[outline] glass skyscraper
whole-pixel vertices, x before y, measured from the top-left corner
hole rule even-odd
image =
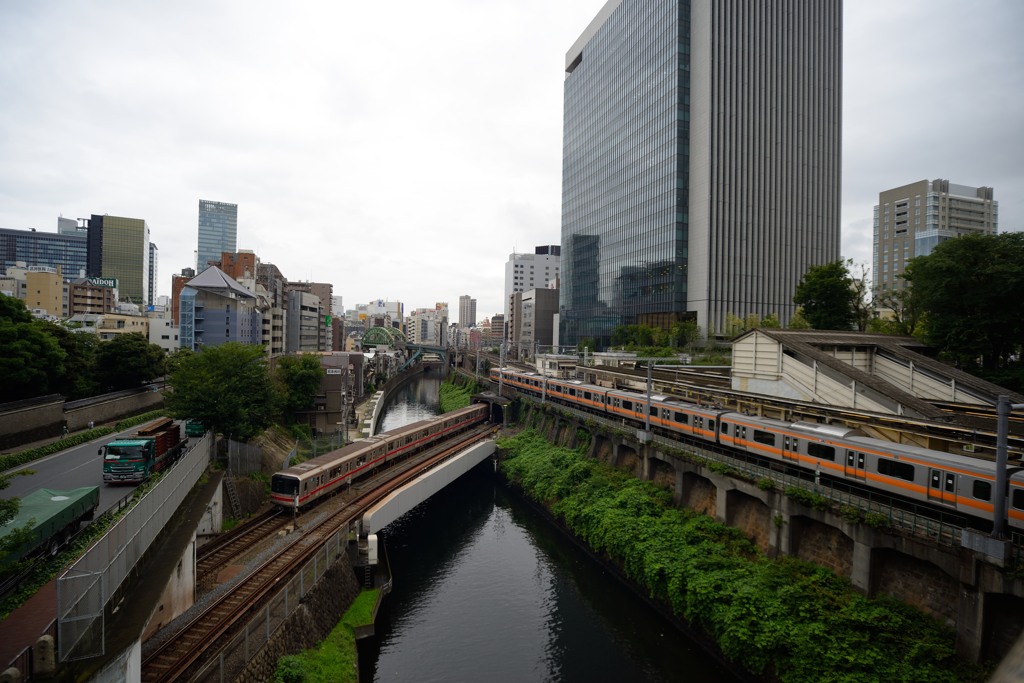
[[[210,261],[220,261],[223,252],[229,252],[233,253],[237,251],[237,204],[233,204],[199,199],[197,272],[200,273],[208,267]]]
[[[808,266],[839,258],[841,0],[700,0],[610,0],[567,53],[564,91],[562,249],[560,320],[563,345],[590,339],[603,349],[617,324],[644,324],[667,329],[675,322],[694,318],[706,333],[721,332],[726,315],[775,314],[785,322],[793,315],[795,287]]]
[[[151,302],[150,230],[144,219],[93,214],[89,220],[88,235],[87,275],[92,277],[115,278],[118,282],[119,299],[143,306]]]

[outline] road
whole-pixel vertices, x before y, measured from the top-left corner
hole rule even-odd
[[[64,490],[88,486],[100,486],[100,499],[97,514],[104,512],[118,503],[122,498],[132,495],[135,485],[110,486],[102,483],[102,458],[98,452],[100,447],[120,436],[135,433],[137,426],[116,434],[109,434],[103,437],[32,462],[9,471],[8,473],[32,470],[35,474],[11,477],[9,487],[0,491],[0,498],[6,499],[23,497],[41,488]]]

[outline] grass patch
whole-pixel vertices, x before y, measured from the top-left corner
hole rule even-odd
[[[373,611],[379,591],[375,589],[361,592],[343,616],[341,621],[320,645],[296,655],[290,655],[280,658],[273,679],[274,683],[356,683],[358,677],[354,628],[371,623]]]

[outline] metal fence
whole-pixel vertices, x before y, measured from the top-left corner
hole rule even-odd
[[[330,568],[345,551],[348,544],[349,528],[338,531],[326,540],[295,576],[291,579],[256,612],[245,625],[220,651],[211,661],[207,662],[191,680],[214,683],[236,680],[251,660],[271,639]]]
[[[227,443],[228,451],[228,475],[233,476],[244,476],[262,471],[262,459],[263,451],[261,447],[241,442],[237,442],[229,439]]]
[[[836,488],[830,481],[812,481],[754,464],[721,452],[707,450],[691,444],[681,442],[656,434],[652,434],[652,442],[675,451],[683,451],[703,459],[721,463],[753,481],[768,479],[785,489],[796,488],[822,497],[830,504],[857,510],[881,524],[919,538],[926,538],[948,545],[961,545],[962,525],[945,521],[937,520],[930,516],[914,512],[915,507],[924,511],[925,506],[913,505],[910,510],[894,506],[887,496],[874,497]],[[524,399],[536,405],[546,405],[573,416],[584,422],[593,422],[607,427],[618,433],[624,430],[635,431],[634,426],[625,427],[622,423],[559,404],[543,403],[523,394],[518,394]]]
[[[191,447],[127,513],[73,565],[58,578],[57,589],[58,650],[61,662],[101,655],[105,649],[103,615],[106,603],[121,586],[207,468],[212,450],[213,436],[208,433]]]

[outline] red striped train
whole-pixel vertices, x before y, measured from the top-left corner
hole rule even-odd
[[[851,428],[803,422],[788,422],[689,403],[662,395],[652,395],[649,419],[652,430],[670,435],[678,434],[718,444],[842,480],[846,480],[910,500],[934,505],[992,522],[996,467],[990,461],[871,438]],[[631,420],[642,426],[648,422],[647,394],[608,388],[572,380],[545,377],[535,373],[495,368],[489,373],[494,382],[500,380],[522,392],[614,418]],[[1009,526],[1024,530],[1024,471],[1011,474],[1007,505]]]
[[[369,437],[275,473],[271,478],[271,500],[275,504],[291,508],[304,508],[333,493],[341,487],[372,474],[390,463],[420,452],[455,434],[465,431],[487,420],[489,416],[488,404],[476,404],[469,407],[450,412],[434,419],[421,421],[381,434]]]

